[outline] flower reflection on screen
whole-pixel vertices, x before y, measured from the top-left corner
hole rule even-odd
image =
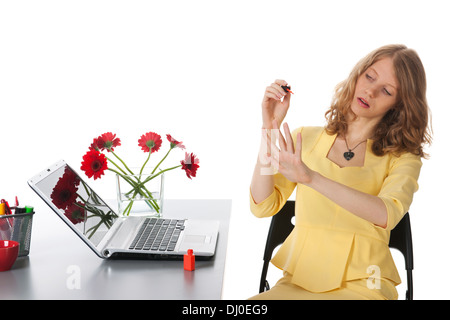
[[[50,197],[55,206],[63,211],[67,219],[73,224],[84,224],[83,230],[84,234],[90,238],[105,225],[109,229],[112,225],[114,220],[117,216],[78,176],[70,167],[66,166],[63,174],[59,179],[53,189]]]

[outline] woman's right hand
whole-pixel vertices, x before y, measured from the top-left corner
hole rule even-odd
[[[288,86],[287,82],[283,80],[274,80],[276,81],[266,88],[266,89],[262,103],[263,128],[268,129],[278,129],[285,117],[289,108],[291,95],[289,92],[285,92],[281,86]],[[273,128],[273,119],[277,120],[278,128]]]

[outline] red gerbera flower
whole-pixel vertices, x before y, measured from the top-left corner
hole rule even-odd
[[[183,149],[185,149],[185,147],[186,146],[182,145],[182,141],[178,141],[174,139],[171,135],[167,134],[165,135],[170,143],[170,148],[172,149],[176,147]]]
[[[141,147],[144,152],[150,152],[151,149],[151,153],[158,151],[162,143],[161,136],[156,133],[152,132],[148,132],[148,133],[142,135],[140,139],[138,141],[139,146]]]
[[[94,138],[94,143],[90,146],[92,147],[93,146],[95,150],[95,148],[94,144],[96,144],[97,148],[101,150],[102,152],[105,148],[108,152],[113,151],[114,151],[114,148],[121,145],[120,139],[115,137],[117,135],[110,132],[107,132],[98,137],[96,141]]]
[[[83,161],[82,163],[81,170],[85,171],[86,175],[90,178],[93,176],[95,180],[105,173],[104,172],[107,168],[107,160],[105,155],[94,149],[87,152],[83,157]]]
[[[78,186],[80,182],[80,179],[75,172],[70,169],[70,168],[66,166],[65,171],[63,175],[60,179],[61,180],[67,180],[68,183],[72,183],[73,185]]]
[[[76,224],[84,221],[85,219],[85,213],[84,204],[80,202],[77,202],[72,204],[72,205],[68,207],[64,214],[73,224]]]
[[[94,138],[93,141],[94,142],[90,145],[89,150],[99,150],[98,143],[98,138]]]
[[[185,156],[185,160],[181,160],[182,168],[180,169],[185,170],[185,171],[188,178],[191,179],[191,177],[195,177],[196,176],[196,172],[199,167],[198,162],[199,164],[199,159],[192,153],[188,154],[186,151]]]
[[[69,206],[73,204],[77,197],[77,191],[78,189],[73,180],[69,178],[64,174],[58,181],[52,191],[51,197],[52,201],[57,208],[65,210]]]

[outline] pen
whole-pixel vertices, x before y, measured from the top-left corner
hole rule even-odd
[[[288,93],[295,94],[289,89],[292,87],[288,86],[281,86],[285,92],[290,92]]]

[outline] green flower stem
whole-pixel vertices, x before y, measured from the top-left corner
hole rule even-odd
[[[95,233],[101,225],[101,222],[96,225],[92,227],[85,232],[85,234],[88,234],[88,239],[90,239]],[[89,234],[89,232],[92,231],[90,234]]]
[[[132,205],[133,207],[134,200],[131,200],[129,204],[127,206],[123,212],[123,215],[127,215],[128,216],[131,211]]]
[[[141,183],[144,184],[149,181],[163,173],[180,167],[183,165],[178,165],[176,166],[162,170],[156,174],[149,177]]]
[[[87,201],[83,199],[83,196],[82,198],[78,192],[77,195],[80,199],[81,199],[83,203],[86,203]],[[80,207],[75,201],[74,204]]]
[[[167,157],[172,149],[171,147],[163,158],[157,165],[153,170],[151,173],[152,175],[160,165]]]
[[[118,165],[108,157],[106,157],[106,159],[118,168],[123,174],[127,175],[129,174],[125,171]],[[107,168],[109,169],[107,170],[113,170],[111,169]]]
[[[136,182],[133,181],[133,180],[129,178],[127,173],[125,173],[123,174],[114,169],[108,168],[107,170],[111,171],[115,173],[120,176],[130,184],[134,187],[136,188],[137,187]]]
[[[109,211],[105,214],[102,210],[97,209],[97,208],[94,203],[93,205],[92,205],[85,201],[84,205],[80,205],[77,203],[74,204],[86,212],[90,212],[93,214],[85,217],[85,224],[88,219],[96,217],[100,219],[98,223],[87,230],[85,232],[89,239],[96,233],[98,229],[103,223],[109,229],[112,225],[112,218],[117,217],[115,214],[111,214],[111,211]]]
[[[88,197],[89,198],[91,196],[89,190],[89,189],[84,182],[84,180],[83,182],[80,178],[80,182],[81,182]],[[85,201],[79,194],[78,192],[77,195],[83,202],[84,203],[86,203],[86,199]]]
[[[141,175],[145,166],[149,160],[151,155],[151,151],[150,151],[146,161],[144,163],[140,171],[140,175]]]
[[[119,160],[132,175],[134,175],[134,174],[128,167],[120,157],[116,155],[116,153],[111,150],[111,153]]]

